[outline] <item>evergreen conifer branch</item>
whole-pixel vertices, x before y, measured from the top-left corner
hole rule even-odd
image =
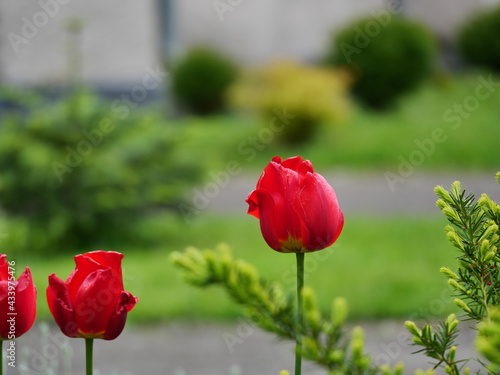
[[[349,334],[344,327],[347,316],[347,306],[344,299],[338,298],[333,301],[331,311],[327,314],[320,313],[313,289],[305,287],[302,292],[304,304],[304,325],[299,325],[295,314],[293,294],[284,291],[278,283],[271,283],[262,279],[252,265],[240,260],[234,260],[227,246],[221,245],[215,250],[199,250],[191,247],[181,252],[172,253],[172,259],[175,265],[183,270],[187,282],[198,287],[206,287],[216,285],[222,286],[234,300],[245,308],[246,314],[262,329],[284,338],[294,340],[299,334],[303,339],[303,357],[316,363],[327,369],[331,375],[403,375],[403,364],[398,364],[393,370],[388,366],[378,367],[373,364],[371,357],[364,351],[364,336],[361,328],[357,327]]]
[[[500,206],[484,194],[476,201],[474,194],[467,194],[459,182],[454,182],[449,191],[440,186],[436,187],[435,191],[439,198],[437,205],[443,212],[450,223],[445,229],[448,240],[459,252],[458,259],[460,263],[456,272],[445,266],[439,270],[445,275],[456,296],[454,302],[465,314],[468,319],[485,325],[482,332],[489,332],[496,323],[489,314],[495,312],[498,322],[497,341],[500,336],[500,313],[494,309],[500,304],[500,273],[498,268],[500,261]],[[444,367],[446,373],[450,375],[469,374],[470,370],[464,366],[470,360],[457,360],[455,339],[458,334],[458,321],[453,313],[435,328],[426,324],[420,329],[412,322],[407,322],[406,327],[413,336],[414,344],[423,348],[417,352],[423,352],[435,361],[435,367]],[[495,345],[488,334],[484,333],[478,341],[478,347],[491,356],[485,355],[491,362],[495,352],[498,363],[500,363],[500,350],[497,354],[493,349]],[[500,183],[500,172],[496,177]]]

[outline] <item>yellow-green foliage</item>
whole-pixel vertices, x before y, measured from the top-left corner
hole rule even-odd
[[[294,143],[306,140],[312,137],[321,122],[331,122],[338,123],[349,115],[351,106],[347,94],[350,80],[348,75],[342,71],[306,65],[290,61],[276,61],[259,70],[250,72],[238,81],[230,90],[229,99],[233,106],[241,108],[247,108],[255,111],[269,120],[277,116],[277,112],[284,113],[288,115],[280,119],[286,125],[284,131],[280,131],[280,139],[290,143]]]

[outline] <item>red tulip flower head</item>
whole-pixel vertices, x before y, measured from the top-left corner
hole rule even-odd
[[[76,268],[64,282],[53,274],[49,276],[49,285],[47,289],[47,297],[49,308],[56,322],[64,334],[70,337],[91,338],[98,338],[108,340],[112,340],[119,336],[125,325],[127,313],[134,307],[138,299],[128,292],[124,291],[121,266],[123,254],[116,252],[95,251],[75,256]]]
[[[322,176],[314,172],[313,165],[309,161],[297,156],[283,160],[279,157],[274,157],[264,170],[257,183],[256,189],[250,193],[246,201],[249,205],[248,213],[259,219],[262,235],[269,246],[276,251],[287,253],[300,253],[311,252],[323,249],[333,244],[340,234],[344,223],[344,216],[338,204],[334,190]]]
[[[27,266],[16,282],[15,275],[15,262],[12,261],[8,262],[5,254],[0,254],[0,340],[12,340],[26,333],[32,326],[35,320],[36,312],[36,289],[33,282],[30,270]]]

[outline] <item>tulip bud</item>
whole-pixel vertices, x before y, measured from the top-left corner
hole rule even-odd
[[[95,251],[75,256],[76,267],[65,283],[54,274],[49,276],[49,285],[46,291],[49,308],[56,322],[64,334],[70,337],[97,338],[108,340],[112,340],[119,336],[123,329],[125,324],[127,313],[133,309],[138,299],[128,292],[124,291],[121,264],[123,254],[116,252]]]
[[[311,252],[323,249],[332,245],[341,233],[344,223],[344,216],[339,206],[335,192],[324,177],[315,172],[311,163],[298,156],[283,160],[279,157],[275,157],[265,168],[263,173],[257,182],[256,189],[249,194],[246,200],[249,206],[247,212],[260,220],[261,231],[265,241],[271,248],[279,252],[291,253],[300,253]]]

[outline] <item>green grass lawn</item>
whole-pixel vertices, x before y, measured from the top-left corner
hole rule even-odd
[[[426,84],[416,92],[403,98],[398,108],[385,112],[376,112],[355,108],[350,119],[340,124],[324,124],[314,141],[300,146],[288,147],[279,144],[262,129],[269,126],[249,117],[230,115],[205,118],[193,117],[180,120],[186,131],[186,147],[203,158],[215,163],[215,170],[231,160],[236,160],[241,167],[261,169],[274,155],[288,156],[299,155],[311,160],[319,171],[333,166],[364,170],[383,169],[393,170],[399,165],[399,157],[407,159],[414,150],[419,150],[417,143],[431,140],[435,131],[440,132],[439,141],[434,140],[434,147],[430,147],[419,169],[436,170],[450,169],[487,170],[497,168],[500,155],[498,144],[500,137],[500,90],[496,87],[485,87],[484,82],[492,81],[498,86],[500,79],[485,72],[479,72],[455,77],[442,77]]]
[[[321,306],[327,309],[335,296],[343,296],[348,300],[352,319],[401,317],[417,319],[443,315],[453,310],[445,277],[438,272],[442,265],[454,266],[455,251],[446,241],[443,230],[445,219],[437,215],[432,217],[415,218],[393,217],[346,217],[346,225],[343,234],[332,248],[307,255],[305,264],[306,284],[315,288]],[[123,271],[126,288],[141,300],[129,317],[132,321],[141,322],[164,321],[174,319],[217,320],[236,318],[242,314],[241,308],[234,303],[218,288],[199,290],[186,284],[178,270],[174,268],[169,259],[171,252],[191,245],[202,248],[212,248],[223,241],[232,247],[235,258],[241,258],[255,265],[263,278],[279,281],[291,290],[295,287],[294,276],[295,259],[293,254],[281,254],[269,249],[262,238],[257,220],[251,216],[219,217],[212,216],[200,217],[188,225],[176,220],[167,220],[160,224],[164,226],[165,244],[163,248],[151,249],[114,249],[124,253]],[[49,317],[45,299],[48,274],[54,272],[64,280],[73,268],[72,255],[52,259],[17,259],[18,268],[25,264],[31,267],[39,291],[38,314],[41,319]]]

